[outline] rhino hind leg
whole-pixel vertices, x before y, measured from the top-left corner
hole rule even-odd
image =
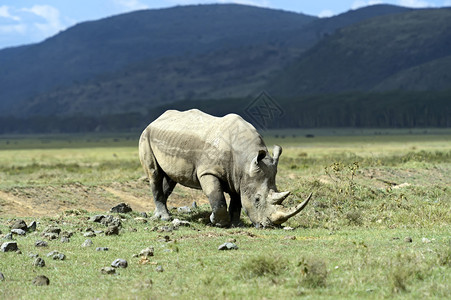
[[[151,188],[156,208],[155,207],[154,217],[157,218],[164,220],[170,220],[171,218],[170,214],[167,208],[166,201],[167,203],[167,198],[166,194],[170,194],[170,192],[164,190],[164,186],[163,181],[164,183],[164,178],[159,179],[161,180],[150,181]]]
[[[208,197],[212,211],[210,218],[211,223],[216,226],[222,227],[226,227],[230,225],[230,216],[227,210],[227,204],[225,199],[223,190],[220,182],[218,178],[212,175],[203,175],[199,180],[204,194]]]

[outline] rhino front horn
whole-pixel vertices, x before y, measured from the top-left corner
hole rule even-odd
[[[272,223],[278,225],[283,223],[303,210],[310,200],[312,196],[313,193],[310,193],[306,200],[305,200],[300,204],[297,206],[292,208],[287,211],[277,211],[271,215],[270,219]]]

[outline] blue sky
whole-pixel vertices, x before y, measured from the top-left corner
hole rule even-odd
[[[169,7],[177,5],[218,3],[238,3],[291,11],[322,17],[327,17],[345,12],[349,10],[369,5],[385,3],[418,8],[451,6],[451,0],[326,0],[227,0],[204,0],[198,1],[190,0],[88,0],[0,0],[0,49],[8,47],[38,42],[83,21],[94,20],[113,15],[140,9],[152,9]]]

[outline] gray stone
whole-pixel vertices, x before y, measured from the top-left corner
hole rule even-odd
[[[96,251],[107,251],[110,249],[107,247],[98,247],[97,246]]]
[[[40,286],[49,285],[50,283],[50,282],[49,278],[43,275],[38,275],[40,276],[35,277],[32,282],[35,285]]]
[[[81,246],[84,247],[89,247],[93,245],[93,244],[92,240],[88,239],[86,239]]]
[[[197,201],[193,201],[193,202],[191,206],[193,209],[197,209],[198,207],[197,203],[195,202]]]
[[[187,206],[181,206],[183,207],[178,207],[177,210],[178,212],[185,213],[189,213],[191,212],[191,208]]]
[[[100,223],[102,220],[103,219],[107,216],[104,215],[97,215],[93,216],[88,220],[92,222],[96,222]]]
[[[61,233],[61,237],[71,238],[72,237],[74,233],[71,231],[67,232],[69,231],[65,231]]]
[[[37,258],[39,255],[40,254],[30,253],[27,255],[31,258]]]
[[[412,241],[413,241],[411,237],[407,237],[403,240],[408,243],[412,243]]]
[[[4,275],[1,271],[0,273],[0,281],[4,281],[5,279]]]
[[[117,268],[127,268],[128,264],[128,262],[126,260],[122,259],[117,259],[112,262],[111,266]]]
[[[47,227],[43,232],[43,234],[48,233],[56,233],[54,234],[59,235],[61,233],[61,229],[57,227],[51,226]]]
[[[117,213],[127,213],[132,211],[132,209],[128,204],[124,203],[121,203],[111,208],[110,212]]]
[[[427,238],[423,237],[422,240],[423,243],[431,243],[431,240]]]
[[[24,235],[26,235],[26,231],[22,229],[11,229],[11,233],[23,236]]]
[[[28,232],[32,232],[36,230],[37,226],[37,225],[36,221],[33,221],[28,225],[27,230]]]
[[[118,235],[119,233],[119,227],[114,225],[113,226],[109,226],[105,232],[105,235]]]
[[[13,236],[11,232],[7,234],[3,237],[3,239],[8,240],[13,240]]]
[[[104,274],[115,274],[116,271],[115,268],[111,267],[104,267],[101,269],[101,273]]]
[[[11,229],[20,229],[26,231],[27,229],[27,225],[24,220],[18,220],[16,221],[15,221],[11,227]]]
[[[53,261],[54,260],[65,260],[66,257],[65,254],[61,253],[58,253],[52,256]]]
[[[223,244],[218,247],[218,250],[237,250],[238,248],[238,246],[237,245],[233,243],[228,242]]]
[[[33,265],[39,267],[43,267],[45,266],[45,262],[44,259],[43,259],[39,257],[38,257],[34,260]]]
[[[17,242],[13,241],[9,242],[6,242],[1,245],[0,250],[3,252],[13,252],[18,250]]]
[[[96,235],[94,232],[90,231],[85,233],[82,235],[85,237],[95,237]]]
[[[96,235],[104,233],[104,231],[102,230],[94,230],[94,232]]]
[[[148,216],[146,212],[142,212],[141,211],[140,216],[144,218],[148,218]]]
[[[149,257],[154,256],[154,247],[148,247],[140,251],[139,256]]]
[[[155,271],[159,272],[163,272],[164,270],[162,266],[160,265],[158,265],[155,269]]]
[[[100,223],[106,226],[117,226],[117,227],[121,226],[121,220],[118,218],[114,217],[110,215],[106,215],[100,222]]]
[[[39,240],[35,242],[35,246],[38,247],[47,247],[48,245],[48,243],[44,241]]]
[[[187,227],[191,226],[190,222],[177,219],[175,219],[172,221],[172,225],[176,228],[181,226],[185,226]]]
[[[71,240],[67,237],[63,236],[63,238],[62,236],[60,242],[63,243],[69,243],[70,241]]]
[[[54,250],[50,252],[47,254],[47,257],[52,257],[54,255],[60,253],[58,251]]]
[[[46,232],[42,234],[42,236],[50,240],[54,240],[58,238],[60,236],[56,233],[52,232]]]

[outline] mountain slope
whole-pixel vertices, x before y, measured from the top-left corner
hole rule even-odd
[[[300,28],[316,18],[300,14],[241,5],[203,5],[175,7],[168,9],[139,11],[95,21],[79,24],[39,44],[7,49],[0,51],[1,74],[0,79],[0,111],[6,113],[11,104],[59,87],[69,86],[77,82],[89,80],[101,74],[114,71],[139,61],[167,57],[182,57],[188,54],[195,55],[212,51],[229,49],[238,46],[255,45],[271,43],[278,44],[286,39],[286,34]]]
[[[432,10],[418,10],[392,15],[377,17],[355,25],[343,28],[324,39],[308,51],[295,63],[276,78],[270,90],[277,95],[293,96],[320,93],[330,93],[346,91],[362,91],[400,89],[418,89],[419,86],[412,82],[401,82],[414,76],[414,70],[428,70],[431,82],[439,78],[446,80],[439,85],[422,85],[422,90],[440,88],[446,85],[451,87],[451,79],[447,74],[446,68],[434,68],[433,62],[451,56],[451,9],[434,9]],[[399,84],[386,81],[396,77],[405,79],[399,79]]]

